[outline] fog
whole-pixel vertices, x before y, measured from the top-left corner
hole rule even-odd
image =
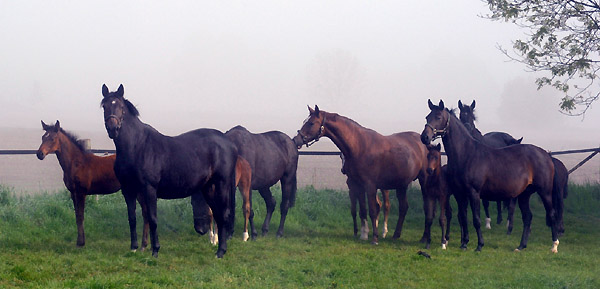
[[[58,119],[65,129],[97,137],[91,142],[112,145],[104,130],[101,106],[101,86],[105,83],[113,91],[123,83],[126,97],[139,108],[142,120],[165,134],[174,135],[199,127],[210,127],[225,131],[239,123],[254,132],[279,130],[293,136],[308,114],[306,106],[318,104],[322,110],[339,113],[384,134],[409,130],[421,132],[428,112],[427,99],[444,100],[447,106],[456,107],[459,99],[468,104],[476,98],[477,126],[482,131],[505,131],[550,150],[592,147],[600,145],[600,112],[596,106],[590,109],[585,118],[565,116],[559,112],[560,93],[550,88],[538,90],[533,80],[542,75],[527,72],[522,64],[511,62],[496,48],[498,44],[510,49],[512,41],[525,33],[513,24],[495,22],[479,17],[488,12],[485,3],[477,1],[110,1],[35,1],[0,1],[0,128],[40,128],[40,119],[50,123]],[[332,147],[328,141],[320,147]]]

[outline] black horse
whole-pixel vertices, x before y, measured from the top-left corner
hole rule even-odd
[[[283,133],[278,131],[272,131],[256,134],[250,132],[245,128],[241,126],[236,126],[225,133],[225,136],[236,145],[240,156],[247,160],[251,167],[252,172],[251,185],[251,190],[258,190],[266,204],[267,212],[262,228],[262,232],[263,236],[267,234],[271,218],[276,205],[276,202],[269,188],[279,181],[281,182],[282,198],[280,205],[281,218],[277,233],[277,237],[282,237],[286,218],[289,208],[293,207],[295,202],[297,187],[297,181],[296,174],[298,162],[298,150],[290,137]],[[252,236],[253,239],[258,235],[253,226],[251,226]]]
[[[489,132],[484,135],[475,127],[474,122],[477,119],[474,113],[475,105],[475,100],[469,105],[465,105],[459,100],[458,104],[460,112],[460,119],[470,133],[473,138],[482,142],[492,147],[498,148],[521,143],[524,138],[516,139],[509,134],[502,132]],[[568,193],[568,171],[563,163],[557,158],[551,157],[555,168],[554,179],[554,189],[559,191],[559,194],[565,199]],[[513,217],[516,199],[513,199],[509,201],[505,200],[505,204],[508,208],[507,227],[507,234],[511,234],[513,227]],[[490,215],[489,214],[489,201],[482,200],[486,217],[486,228],[488,228]],[[499,225],[502,221],[501,204],[500,200],[497,204],[497,222]],[[559,234],[564,233],[564,225],[559,223]]]
[[[473,138],[483,143],[495,148],[500,148],[515,144],[520,144],[524,138],[516,139],[509,134],[504,132],[489,132],[484,135],[476,128],[474,122],[476,118],[474,111],[476,103],[474,99],[471,105],[463,105],[459,99],[458,103],[459,113],[460,111],[459,117],[461,121],[470,133]],[[516,200],[505,200],[497,202],[497,224],[502,223],[502,204],[504,201],[505,207],[509,207],[509,214],[508,221],[509,233],[512,229],[512,214],[514,211],[514,207],[516,203]],[[482,202],[486,216],[486,228],[491,230],[491,220],[489,210],[489,200],[482,200]]]
[[[548,153],[539,147],[519,144],[498,149],[487,146],[472,138],[465,127],[451,111],[444,108],[444,104],[441,100],[437,106],[428,101],[431,111],[426,118],[427,122],[421,136],[421,142],[428,144],[436,137],[441,137],[448,157],[448,174],[451,186],[459,207],[459,222],[461,226],[461,248],[466,248],[468,242],[467,215],[467,205],[470,200],[473,217],[473,224],[477,232],[478,240],[477,252],[484,246],[483,238],[480,228],[480,197],[492,200],[498,200],[518,197],[519,206],[521,210],[524,227],[520,244],[516,251],[526,248],[531,228],[532,214],[529,205],[530,196],[536,191],[540,197],[546,210],[546,224],[551,228],[553,245],[552,252],[556,253],[559,242],[558,237],[562,220],[563,198],[558,190],[553,190],[554,165]]]
[[[233,234],[235,207],[235,167],[238,154],[236,146],[220,132],[212,129],[198,129],[173,137],[163,135],[149,125],[142,122],[139,118],[139,113],[133,104],[124,98],[124,90],[122,84],[116,92],[110,92],[104,84],[102,90],[103,97],[101,105],[104,111],[105,126],[109,136],[114,142],[116,149],[115,173],[122,186],[122,192],[127,203],[131,240],[131,250],[137,249],[135,202],[136,197],[139,191],[147,206],[152,250],[152,256],[157,257],[160,247],[157,231],[157,198],[170,199],[183,198],[191,196],[194,213],[194,225],[197,232],[203,234],[208,232],[210,222],[209,205],[219,229],[219,246],[216,254],[220,259],[227,251],[227,238]]]

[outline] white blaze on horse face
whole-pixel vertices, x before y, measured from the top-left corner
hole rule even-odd
[[[491,218],[485,218],[486,226],[485,224],[486,229],[491,229]]]
[[[368,240],[369,227],[368,226],[367,220],[366,219],[361,221],[361,234],[360,239],[363,240]]]
[[[557,240],[553,242],[553,246],[551,250],[551,252],[556,253],[558,252],[557,248],[559,244],[559,240],[557,238]]]
[[[114,100],[110,103],[115,104],[116,102],[116,100]]]

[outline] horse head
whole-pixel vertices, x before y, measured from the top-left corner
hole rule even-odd
[[[439,143],[436,145],[427,145],[428,150],[427,159],[428,161],[426,170],[429,175],[433,175],[436,169],[440,168],[441,166],[441,144]]]
[[[124,98],[124,89],[122,83],[116,92],[109,92],[108,87],[104,84],[102,88],[103,99],[101,105],[104,111],[104,117],[105,127],[110,138],[114,139],[118,137],[123,121],[127,113],[132,113],[135,117],[139,114],[133,105],[129,101]]]
[[[458,102],[458,106],[460,111],[459,118],[461,122],[467,126],[467,124],[474,128],[474,122],[476,119],[474,112],[475,104],[475,99],[470,106],[468,105],[463,105],[461,101],[459,100]]]
[[[321,138],[325,132],[325,121],[326,121],[324,113],[320,111],[318,106],[316,104],[314,109],[308,106],[309,112],[309,117],[304,121],[302,126],[297,135],[293,139],[294,142],[299,150],[304,144],[308,147]]]
[[[45,132],[42,138],[42,142],[37,152],[37,156],[39,160],[43,160],[47,154],[53,153],[59,150],[60,148],[58,133],[60,130],[60,124],[58,119],[54,125],[48,125],[41,121],[42,127]]]
[[[432,140],[438,137],[443,137],[446,133],[448,129],[450,120],[450,116],[448,112],[444,109],[444,103],[441,99],[437,106],[432,103],[431,100],[428,100],[428,104],[431,111],[426,117],[427,122],[424,129],[421,134],[421,140],[425,145],[429,145]]]

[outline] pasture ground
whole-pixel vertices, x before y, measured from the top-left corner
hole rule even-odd
[[[515,227],[512,236],[505,235],[505,222],[484,231],[485,245],[482,252],[475,253],[476,237],[471,223],[469,228],[471,240],[467,251],[459,249],[459,227],[454,212],[449,250],[439,249],[440,230],[436,220],[432,229],[432,249],[426,251],[419,240],[423,231],[424,220],[420,191],[412,189],[409,193],[410,206],[401,240],[381,239],[377,246],[353,237],[347,192],[306,188],[299,190],[295,207],[289,211],[284,238],[274,237],[279,221],[279,212],[274,213],[269,234],[246,243],[241,242],[242,216],[238,197],[236,216],[236,231],[224,259],[215,259],[216,248],[209,244],[207,236],[198,236],[193,229],[189,200],[159,200],[159,232],[161,247],[158,260],[152,257],[149,251],[129,253],[129,236],[125,204],[121,194],[101,196],[98,202],[88,197],[85,223],[87,245],[83,248],[75,248],[76,230],[73,208],[68,192],[17,197],[7,187],[0,187],[0,288],[600,288],[600,185],[572,186],[565,202],[565,235],[560,239],[559,254],[552,254],[549,228],[545,226],[544,211],[539,198],[534,196],[531,201],[534,216],[531,235],[528,248],[519,253],[512,252],[519,244],[522,227],[519,210],[515,213]],[[266,207],[258,193],[254,193],[255,222],[260,230]],[[398,211],[394,193],[390,221],[390,236],[394,230]],[[421,249],[431,255],[431,260],[417,254]],[[138,209],[138,231],[141,236],[141,216]],[[275,188],[274,193],[279,200],[281,193]]]

